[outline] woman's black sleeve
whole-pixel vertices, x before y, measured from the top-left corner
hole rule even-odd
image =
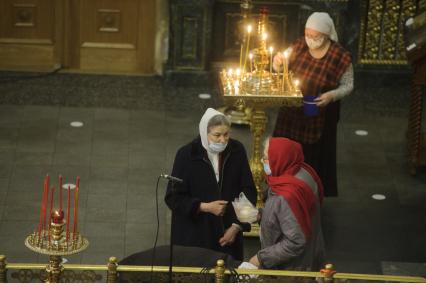
[[[189,158],[186,158],[184,150],[180,149],[177,153],[174,162],[172,172],[172,176],[182,179],[184,183],[173,183],[169,181],[165,197],[165,201],[169,208],[175,212],[182,215],[190,217],[196,217],[198,214],[200,204],[200,200],[191,196],[190,191],[189,185],[190,173],[187,167],[189,166]]]

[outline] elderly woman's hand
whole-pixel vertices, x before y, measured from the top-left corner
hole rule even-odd
[[[322,94],[313,101],[315,101],[317,106],[320,107],[324,107],[326,106],[333,101],[335,96],[333,92],[327,92]]]
[[[233,243],[234,242],[237,235],[240,230],[237,226],[232,225],[226,230],[224,235],[219,240],[219,244],[222,246],[229,245]]]
[[[260,267],[260,263],[258,258],[257,255],[254,255],[250,260],[249,262],[257,267]]]
[[[223,216],[225,212],[228,201],[220,200],[216,200],[218,201],[215,201],[207,203],[200,203],[200,211],[208,213],[211,213],[217,216]]]

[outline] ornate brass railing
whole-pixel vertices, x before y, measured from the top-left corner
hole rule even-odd
[[[217,283],[230,282],[305,282],[316,278],[320,278],[325,282],[332,282],[336,279],[377,281],[390,282],[419,282],[426,283],[426,278],[410,276],[398,276],[363,274],[341,273],[336,272],[330,264],[320,272],[285,271],[273,270],[259,270],[235,269],[236,273],[230,270],[225,268],[223,260],[218,260],[217,265],[209,270],[200,268],[182,267],[173,267],[173,282],[204,282],[203,277]],[[116,257],[111,257],[107,265],[67,264],[62,265],[64,268],[61,282],[104,282],[111,283],[118,282],[119,278],[125,282],[151,282],[151,276],[155,276],[153,282],[168,282],[168,266],[140,266],[118,265]],[[15,282],[36,282],[45,280],[45,264],[17,263],[6,263],[6,256],[0,256],[0,283],[6,283],[8,279],[8,272],[10,272],[10,278]],[[106,277],[98,273],[105,272]]]

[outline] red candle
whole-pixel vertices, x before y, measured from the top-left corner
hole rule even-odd
[[[45,230],[47,226],[47,222],[46,224],[48,218],[47,213],[47,209],[49,198],[49,185],[50,177],[47,173],[46,178],[46,186],[47,190],[45,200],[44,218],[44,228]]]
[[[62,211],[62,189],[63,191],[62,186],[62,177],[63,176],[59,175],[59,188],[58,186],[59,192],[59,210]]]
[[[67,216],[66,225],[67,223],[66,228],[66,242],[68,242],[69,236],[69,228],[70,212],[70,186],[68,186],[67,197]]]
[[[77,185],[74,192],[74,215],[73,232],[73,237],[75,237],[77,232],[77,228],[78,206],[78,194],[79,188]]]
[[[79,188],[80,181],[80,177],[78,175],[76,178],[76,187]]]
[[[38,236],[40,237],[43,224],[43,219],[44,205],[44,201],[46,189],[46,185],[45,187],[46,182],[44,182],[44,185],[42,197],[40,211],[40,215],[38,231]]]
[[[43,229],[46,229],[47,225],[46,227],[47,215],[46,211],[47,209],[47,204],[48,200],[49,188],[47,187],[47,183],[46,181],[45,193],[43,203]]]
[[[53,187],[51,188],[50,203],[49,218],[48,217],[49,221],[49,227],[50,229],[50,225],[51,221],[50,220],[53,208],[53,200],[55,188]]]

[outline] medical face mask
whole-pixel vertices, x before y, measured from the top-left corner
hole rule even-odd
[[[227,143],[209,143],[209,145],[208,145],[210,150],[214,153],[219,153],[225,150],[225,149],[227,145]]]
[[[272,174],[269,164],[265,163],[263,165],[265,173],[268,175],[271,175]]]
[[[317,39],[313,39],[305,36],[305,39],[306,43],[310,49],[316,49],[320,48],[323,44],[325,39],[325,37],[321,36],[321,37]]]

